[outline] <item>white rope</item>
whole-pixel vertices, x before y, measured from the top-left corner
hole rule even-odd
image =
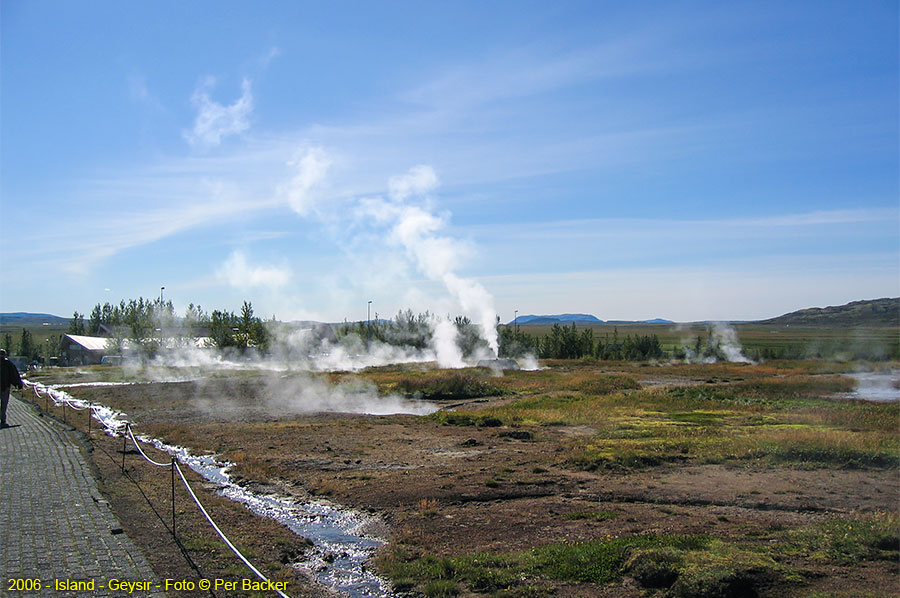
[[[133,434],[130,424],[126,424],[126,430],[130,437],[133,443],[143,458],[152,464],[161,467],[171,467],[173,462],[164,463],[160,463],[155,461],[146,455],[143,450],[142,450],[138,441]]]
[[[65,400],[66,404],[72,409],[78,411],[83,411],[89,409],[93,409],[92,405],[89,403],[80,407],[71,401]]]
[[[175,461],[167,463],[158,463],[147,456],[141,448],[129,425],[126,421],[125,428],[133,443],[145,460],[157,466],[164,467],[174,466],[191,496],[206,519],[226,544],[244,564],[268,585],[272,585],[269,579],[256,568],[231,542],[212,519],[197,497],[184,475],[181,469]],[[55,396],[50,389],[45,387],[43,391],[57,405],[63,402],[72,406],[66,398]],[[30,386],[39,397],[42,391],[38,384],[25,381],[26,385]],[[291,598],[283,592],[276,588],[272,588],[283,598]],[[81,408],[95,410],[100,408],[89,403],[86,407]]]
[[[55,407],[63,404],[76,411],[82,411],[90,409],[92,412],[101,410],[101,407],[89,402],[78,401],[82,403],[81,407],[68,398],[53,393],[49,387],[43,387],[37,383],[26,381],[22,381],[25,385],[31,387],[35,395],[39,398],[44,397],[48,397],[54,402]]]
[[[188,491],[200,510],[221,538],[236,555],[262,580],[271,585],[270,580],[251,564],[229,540],[209,515],[197,497],[180,468],[176,462],[175,467],[179,474]],[[280,590],[275,587],[275,591],[283,598],[290,598]]]

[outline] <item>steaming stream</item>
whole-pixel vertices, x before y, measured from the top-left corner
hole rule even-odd
[[[900,388],[893,386],[900,378],[900,370],[892,370],[888,372],[866,372],[847,374],[857,381],[857,388],[852,392],[841,396],[845,398],[859,399],[877,402],[887,402],[900,401]]]
[[[365,534],[364,528],[374,523],[376,518],[322,501],[310,501],[299,504],[291,498],[257,494],[234,483],[226,471],[234,464],[218,462],[213,455],[192,455],[187,448],[168,444],[158,439],[136,436],[140,440],[168,453],[209,481],[219,485],[219,493],[230,499],[244,504],[255,514],[277,520],[295,533],[311,541],[314,545],[306,555],[307,561],[292,565],[311,574],[318,582],[356,598],[392,595],[386,581],[366,569],[365,562],[382,541]],[[128,421],[125,414],[95,403],[90,403],[75,398],[60,389],[62,387],[100,385],[123,385],[132,383],[84,383],[76,385],[35,385],[52,396],[57,401],[65,401],[80,409],[92,407],[94,418],[102,424],[112,437],[122,434]]]

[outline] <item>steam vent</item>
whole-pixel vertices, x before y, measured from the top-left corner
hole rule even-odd
[[[477,367],[485,367],[493,369],[506,370],[520,370],[519,364],[515,360],[509,359],[484,359],[477,362]]]

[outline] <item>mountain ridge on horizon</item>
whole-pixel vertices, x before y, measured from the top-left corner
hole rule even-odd
[[[818,324],[841,325],[900,325],[900,297],[853,301],[840,306],[813,307],[792,311],[776,317],[757,320],[731,320],[726,322],[783,325],[814,325]],[[653,324],[676,324],[671,320],[659,318],[643,320],[602,320],[591,314],[577,313],[538,315],[531,314],[520,316],[504,325],[543,325],[560,323]],[[14,312],[0,313],[0,325],[11,326],[38,326],[46,322],[55,325],[66,325],[72,319],[45,313],[23,312]],[[709,323],[713,321],[697,321],[696,323]]]

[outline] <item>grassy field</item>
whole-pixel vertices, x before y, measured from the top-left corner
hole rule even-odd
[[[54,339],[67,333],[68,325],[48,325],[48,326],[36,325],[22,326],[5,324],[0,326],[0,339],[4,338],[7,333],[11,338],[11,345],[14,355],[21,342],[22,333],[23,329],[28,330],[36,344],[41,344]]]
[[[789,358],[827,358],[842,357],[846,359],[862,358],[873,359],[897,359],[900,354],[900,334],[895,326],[836,326],[826,327],[746,323],[731,325],[746,356],[768,350]],[[616,324],[602,323],[588,324],[578,323],[576,329],[591,328],[595,339],[611,339],[616,332],[620,339],[628,335],[637,336],[658,335],[662,348],[671,354],[674,349],[693,346],[698,336],[705,342],[713,324]],[[519,325],[520,332],[538,337],[546,335],[551,331],[551,325]]]

